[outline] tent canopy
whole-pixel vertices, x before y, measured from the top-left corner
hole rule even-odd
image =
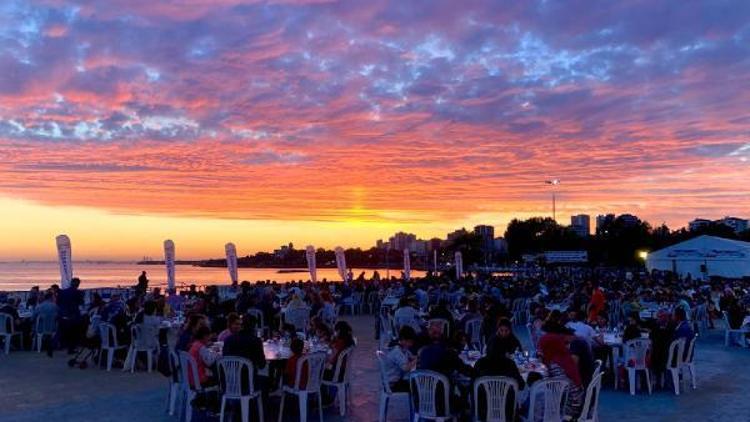
[[[646,266],[649,271],[653,270],[670,271],[675,272],[681,276],[691,275],[692,278],[702,278],[714,276],[729,278],[735,278],[750,277],[750,243],[711,236],[703,235],[648,254],[646,261]]]

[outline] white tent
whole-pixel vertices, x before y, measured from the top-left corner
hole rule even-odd
[[[750,277],[750,243],[704,235],[689,240],[648,254],[646,261],[646,266],[649,271],[653,270],[670,271],[675,272],[681,276],[686,276],[690,274],[692,278],[704,278],[714,276],[729,278],[735,278]]]

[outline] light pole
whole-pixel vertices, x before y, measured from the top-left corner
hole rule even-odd
[[[553,221],[557,222],[556,221],[556,196],[555,187],[561,183],[560,179],[556,178],[552,178],[554,179],[546,180],[545,183],[551,185],[552,189],[552,205]]]

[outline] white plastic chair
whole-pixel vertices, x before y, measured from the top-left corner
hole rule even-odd
[[[0,313],[0,338],[4,338],[5,354],[8,355],[10,350],[10,345],[13,338],[17,336],[19,337],[19,345],[23,346],[23,336],[21,332],[15,332],[14,321],[13,316],[9,314],[4,313]]]
[[[684,374],[685,370],[690,373],[690,377],[691,385],[692,389],[696,389],[695,369],[694,360],[695,347],[697,336],[695,336],[687,342],[685,347],[686,351],[684,355],[684,359],[681,360],[680,367],[681,372]]]
[[[283,420],[283,413],[286,394],[292,394],[297,396],[299,401],[300,421],[307,422],[307,408],[308,396],[317,395],[318,401],[319,419],[323,422],[322,401],[320,389],[326,357],[326,353],[312,353],[301,357],[297,362],[295,381],[293,386],[284,385],[282,389],[282,395],[278,420],[280,422]],[[307,364],[307,377],[304,389],[302,386],[302,381],[303,369]]]
[[[385,422],[387,419],[387,415],[388,405],[391,398],[402,396],[408,398],[410,393],[406,392],[394,392],[391,390],[389,382],[387,378],[386,359],[386,353],[382,351],[376,351],[376,356],[378,360],[380,375],[381,386],[379,404],[379,422]]]
[[[449,323],[447,320],[440,318],[435,318],[427,320],[428,326],[434,324],[439,324],[441,327],[442,335],[446,338],[450,336],[449,327]]]
[[[142,352],[146,353],[147,363],[147,371],[151,372],[153,365],[153,358],[158,352],[158,331],[152,326],[141,324],[133,324],[131,327],[131,343],[123,371],[127,370],[129,365],[131,373],[134,373],[138,353]]]
[[[633,339],[625,343],[624,348],[624,357],[629,379],[630,394],[635,396],[637,376],[639,370],[645,374],[649,395],[653,391],[650,376],[650,371],[646,364],[646,357],[649,353],[651,348],[651,341],[647,339]]]
[[[528,413],[527,421],[535,421],[540,419],[546,422],[559,422],[563,420],[563,413],[562,409],[568,386],[568,381],[558,378],[551,378],[537,381],[530,390],[530,402]],[[536,402],[539,398],[541,395],[543,402],[543,414],[541,418],[535,415]]]
[[[488,422],[506,422],[506,416],[507,402],[510,392],[513,392],[512,400],[516,400],[518,396],[518,384],[514,379],[506,377],[495,377],[485,376],[475,380],[473,389],[474,409],[474,421],[477,422],[484,420]],[[483,391],[486,399],[484,412],[480,412],[478,399],[480,390]],[[511,422],[515,420],[515,403],[513,403],[510,418]],[[480,418],[484,414],[485,419]]]
[[[264,333],[268,333],[269,327],[265,324],[263,311],[255,308],[249,308],[246,312],[246,314],[255,318],[257,325],[259,329],[263,330]]]
[[[179,357],[175,351],[170,350],[168,356],[171,375],[169,378],[169,389],[167,399],[167,411],[170,416],[174,414],[177,401],[181,394],[182,381],[182,377],[179,360]]]
[[[226,404],[226,400],[239,400],[241,407],[241,417],[243,422],[248,422],[250,414],[249,409],[249,404],[250,400],[257,400],[259,422],[264,420],[262,397],[261,392],[254,389],[254,367],[251,361],[240,357],[224,357],[218,361],[219,380],[223,391],[221,404],[220,417],[219,421],[223,422]],[[242,387],[243,383],[243,378],[247,380],[246,384],[248,388],[247,392],[243,393]]]
[[[128,345],[119,345],[115,326],[109,323],[104,322],[100,322],[99,325],[100,341],[101,339],[99,359],[100,361],[103,356],[103,352],[107,351],[107,371],[111,371],[114,354],[117,350],[128,348]]]
[[[535,355],[536,353],[538,338],[539,337],[534,334],[534,329],[533,322],[527,322],[526,327],[528,332],[529,340],[530,347],[529,345],[529,351],[531,355]]]
[[[682,362],[684,354],[685,341],[682,337],[671,342],[668,350],[667,359],[667,364],[666,369],[670,374],[674,389],[675,395],[680,395],[680,371],[682,366]]]
[[[481,318],[473,318],[465,322],[464,330],[469,336],[469,343],[472,348],[476,350],[482,350],[484,343],[481,330],[482,320]]]
[[[320,384],[328,387],[332,387],[336,388],[337,394],[337,399],[339,406],[340,415],[344,416],[346,412],[347,404],[351,402],[351,381],[354,347],[349,347],[340,353],[336,361],[333,372],[333,377],[330,381],[323,379]]]
[[[593,377],[586,390],[585,399],[580,418],[578,418],[578,422],[599,422],[598,413],[599,395],[601,388],[601,380],[603,376],[603,373],[600,368],[601,366],[601,361],[597,361],[600,365],[595,372]]]
[[[379,350],[384,350],[393,339],[394,337],[394,331],[391,318],[389,314],[385,314],[381,313],[379,316],[380,321],[379,346]]]
[[[38,315],[35,320],[33,337],[32,342],[32,351],[35,347],[40,354],[44,337],[47,336],[54,338],[56,331],[56,322],[55,318],[45,318],[41,315]]]
[[[451,413],[450,404],[450,396],[451,388],[450,383],[447,377],[437,372],[426,370],[418,370],[411,373],[409,377],[409,382],[412,402],[411,405],[414,410],[413,420],[417,421],[424,419],[439,421],[452,420],[457,418]],[[444,410],[439,415],[438,406],[439,401],[442,401]],[[438,386],[442,385],[442,396],[438,396]]]
[[[732,329],[729,323],[729,318],[727,312],[723,311],[722,313],[725,326],[725,345],[727,348],[730,344],[730,337],[734,337],[738,339],[739,344],[744,347],[745,345],[745,334],[749,333],[750,331],[742,327],[738,329]]]
[[[198,366],[196,361],[187,351],[179,351],[179,361],[181,389],[181,395],[185,400],[183,408],[186,422],[190,422],[192,415],[192,402],[198,393],[206,391],[215,390],[215,387],[209,388],[204,388],[201,384],[198,372]],[[191,380],[193,381],[191,385]]]

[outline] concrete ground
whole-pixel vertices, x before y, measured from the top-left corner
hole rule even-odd
[[[32,352],[11,352],[10,356],[0,355],[0,421],[176,421],[177,417],[170,417],[164,412],[168,380],[158,373],[123,373],[118,370],[110,372],[94,368],[84,370],[67,368],[68,355],[59,352],[52,360],[45,355]],[[603,390],[599,412],[601,421],[750,421],[750,402],[747,398],[750,384],[750,349],[723,347],[723,330],[714,330],[701,337],[696,348],[696,363],[698,378],[698,389],[685,391],[679,398],[669,391],[655,391],[651,397],[641,391],[634,397],[622,391],[613,391],[609,385]],[[360,345],[357,351],[351,409],[347,417],[340,417],[333,408],[325,409],[324,420],[377,421],[379,380],[374,352],[378,343],[373,339],[374,319],[370,316],[347,317],[352,324]],[[388,417],[391,421],[408,421],[408,406],[402,398],[392,402]],[[266,419],[276,421],[279,405],[274,401],[265,408]],[[291,405],[285,415],[285,421],[297,420],[296,412]],[[318,412],[310,412],[312,418]]]

